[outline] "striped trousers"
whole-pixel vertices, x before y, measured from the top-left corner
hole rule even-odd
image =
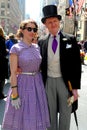
[[[71,114],[72,106],[68,106],[67,102],[68,96],[69,98],[69,93],[66,87],[62,78],[60,77],[57,78],[49,77],[47,79],[46,87],[46,91],[48,103],[50,117],[51,127],[47,129],[50,130],[69,130],[70,128],[70,124]]]

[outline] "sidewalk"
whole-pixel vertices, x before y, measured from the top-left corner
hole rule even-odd
[[[83,73],[82,71],[81,87],[81,90],[79,90],[79,94],[80,98],[79,96],[79,102],[78,103],[79,107],[77,111],[77,115],[78,121],[79,130],[87,130],[87,66],[83,65],[82,68]],[[6,103],[6,99],[2,100],[0,100],[0,130],[1,130],[1,125],[3,117],[5,104]],[[72,114],[71,117],[71,125],[70,130],[77,130],[76,123],[75,124],[74,114]],[[4,89],[4,93],[7,94],[9,87],[10,84],[8,83],[7,82]]]
[[[80,95],[78,102],[79,108],[78,106],[77,114],[78,122],[79,130],[87,130],[87,66],[83,66],[82,69],[83,72],[82,73],[81,86],[81,90],[79,90],[79,97]],[[75,124],[74,114],[72,114],[71,121],[71,129],[69,130],[77,130],[76,123]]]
[[[1,126],[3,118],[4,110],[6,101],[6,97],[4,100],[0,100],[0,130],[1,130]],[[10,84],[8,83],[7,82],[4,88],[4,94],[7,94]]]

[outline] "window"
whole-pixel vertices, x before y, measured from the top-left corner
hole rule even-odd
[[[1,16],[5,16],[5,10],[1,10]]]
[[[10,8],[10,3],[8,3],[7,6],[7,8]]]
[[[82,25],[82,22],[80,20],[78,23],[78,29],[81,29]]]
[[[84,29],[85,39],[87,39],[87,21],[85,21],[84,26],[85,26]]]
[[[5,8],[5,3],[3,1],[1,4],[1,8]]]
[[[76,37],[77,41],[79,41],[81,40],[81,34],[77,34],[77,39]]]
[[[85,3],[85,8],[87,8],[87,3]]]

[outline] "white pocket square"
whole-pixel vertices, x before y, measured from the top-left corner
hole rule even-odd
[[[67,48],[72,48],[72,44],[66,44],[66,48],[69,49]]]

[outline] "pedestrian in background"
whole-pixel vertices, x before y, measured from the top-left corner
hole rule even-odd
[[[84,50],[86,54],[87,52],[87,40],[85,41],[84,42]]]
[[[16,39],[14,34],[13,33],[9,33],[8,37],[10,38],[6,40],[5,45],[6,43],[6,48],[8,52],[8,61],[9,61],[9,53],[12,46],[17,43],[17,39]],[[10,67],[9,62],[8,63],[8,67],[9,71],[8,69],[9,73],[9,78],[10,76]]]
[[[33,38],[35,34],[38,30],[38,27],[36,22],[32,20],[24,20],[26,21],[22,21],[20,25],[20,31],[22,35],[22,41],[18,42],[18,44],[13,45],[10,51],[10,58],[11,78],[11,86],[9,91],[5,109],[5,111],[2,126],[3,129],[6,130],[46,130],[47,126],[48,128],[50,124],[49,119],[49,115],[46,97],[46,95],[42,78],[40,71],[40,66],[42,58],[41,58],[39,46],[37,44],[33,44],[32,41]],[[22,69],[22,71],[21,73],[17,75],[17,69],[18,67]]]
[[[49,35],[45,38],[39,41],[38,43],[40,47],[42,58],[41,68],[43,80],[46,88],[47,97],[48,101],[50,115],[51,127],[47,129],[50,130],[70,130],[70,126],[71,112],[75,111],[78,107],[77,105],[78,101],[78,93],[77,89],[80,89],[81,75],[81,66],[80,51],[75,37],[71,35],[66,34],[62,32],[61,33],[60,27],[61,15],[58,15],[57,12],[57,7],[54,5],[48,5],[44,7],[43,8],[43,17],[41,20],[43,24],[47,27],[49,31]],[[70,101],[68,100],[72,93],[73,97],[74,104],[73,102],[73,104],[67,101]],[[58,118],[58,111],[59,113],[59,121]]]
[[[8,37],[10,38],[6,40],[6,48],[8,49],[8,53],[9,52],[12,46],[16,43],[17,43],[17,39],[16,39],[14,34],[13,33],[9,33]]]
[[[2,27],[0,25],[0,99],[2,99],[6,97],[3,92],[3,90],[5,83],[5,79],[8,78],[8,59],[6,59],[7,53],[5,44],[5,40],[4,31]]]
[[[85,51],[84,44],[84,40],[83,40],[79,42],[78,41],[79,50],[80,48],[80,53],[81,61],[82,65],[85,65],[85,60],[84,62],[85,56]]]
[[[23,36],[20,31],[20,29],[18,29],[16,35],[15,36],[18,42],[20,42],[21,41]]]

